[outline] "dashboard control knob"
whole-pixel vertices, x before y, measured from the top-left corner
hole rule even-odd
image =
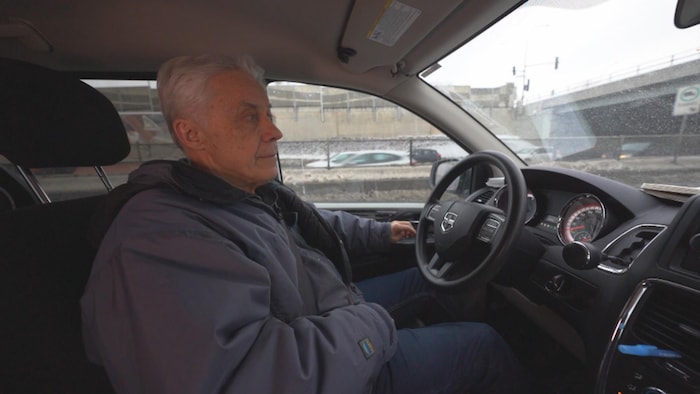
[[[697,253],[700,252],[700,233],[699,233],[690,238],[689,242],[689,246],[691,250]]]
[[[580,269],[589,269],[597,267],[603,257],[601,250],[592,244],[578,241],[575,241],[564,246],[562,253],[563,258],[566,263],[573,268]]]

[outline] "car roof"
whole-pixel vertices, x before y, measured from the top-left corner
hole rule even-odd
[[[248,53],[265,69],[268,78],[306,82],[334,81],[338,85],[370,89],[383,93],[399,86],[406,77],[410,77],[429,66],[467,37],[473,36],[521,1],[512,0],[480,2],[414,0],[409,4],[421,16],[415,19],[394,44],[368,39],[368,34],[384,10],[385,2],[342,0],[327,1],[309,0],[280,1],[274,0],[212,2],[189,0],[173,2],[157,0],[105,0],[98,3],[88,0],[74,0],[68,5],[35,0],[3,3],[0,27],[0,56],[23,60],[55,69],[96,77],[138,76],[153,77],[162,62],[176,55],[203,53]]]

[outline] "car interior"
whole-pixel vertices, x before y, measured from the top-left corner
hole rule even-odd
[[[538,69],[566,71],[566,57],[547,54],[547,61],[503,68],[511,83],[502,86],[458,88],[440,80],[462,47],[484,42],[492,49],[524,32],[496,37],[490,33],[520,12],[558,10],[567,18],[624,0],[588,0],[569,4],[553,1],[393,0],[174,2],[147,0],[46,2],[31,0],[0,4],[0,312],[4,318],[0,330],[0,393],[114,393],[104,368],[88,361],[82,342],[80,301],[104,227],[100,214],[120,209],[105,205],[107,195],[122,192],[125,199],[138,192],[120,188],[132,170],[150,159],[181,159],[160,114],[155,82],[159,65],[176,55],[205,53],[248,54],[265,70],[268,94],[284,137],[279,146],[279,180],[321,208],[343,210],[382,221],[412,220],[418,235],[394,245],[391,253],[363,256],[353,263],[353,276],[358,280],[417,266],[431,284],[461,294],[474,320],[488,322],[502,334],[543,393],[696,393],[700,388],[700,164],[700,49],[696,41],[689,56],[632,76],[606,78],[594,95],[589,85],[577,93],[547,87],[542,100],[534,98]],[[649,19],[685,36],[700,37],[700,1],[664,0],[669,13]],[[330,166],[334,153],[401,150],[406,154],[391,165]],[[611,24],[622,30],[644,4],[621,9]],[[404,325],[419,326],[445,318],[439,311],[427,310]],[[471,62],[487,64],[501,54],[487,48],[485,56],[462,56]],[[525,53],[533,56],[539,35],[533,33]],[[537,158],[525,157],[516,145],[541,152]],[[654,131],[614,132],[653,124]],[[583,42],[569,41],[565,50],[583,48]],[[508,103],[481,108],[486,101]],[[630,45],[629,53],[647,50]],[[426,151],[429,158],[411,160]],[[617,126],[602,126],[612,118]],[[544,30],[553,20],[538,25]]]

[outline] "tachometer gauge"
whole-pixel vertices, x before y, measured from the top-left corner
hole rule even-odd
[[[591,194],[582,194],[573,198],[566,204],[561,213],[558,225],[558,237],[563,244],[568,244],[575,241],[586,242],[590,242],[596,238],[605,224],[606,215],[604,206],[598,198]]]
[[[529,223],[534,217],[536,213],[537,209],[537,204],[536,199],[533,193],[528,189],[526,198],[527,198],[525,224]],[[504,211],[508,208],[508,200],[507,185],[498,190],[495,194],[493,198],[495,206]]]

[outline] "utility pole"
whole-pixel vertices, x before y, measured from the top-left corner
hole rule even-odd
[[[560,57],[556,56],[553,62],[545,62],[541,63],[529,64],[524,63],[522,69],[518,69],[515,65],[512,68],[512,75],[515,77],[521,77],[522,82],[521,83],[521,95],[520,106],[524,109],[524,100],[525,92],[530,90],[530,80],[527,75],[528,68],[547,66],[553,66],[553,70],[558,70],[559,66],[559,58]]]

